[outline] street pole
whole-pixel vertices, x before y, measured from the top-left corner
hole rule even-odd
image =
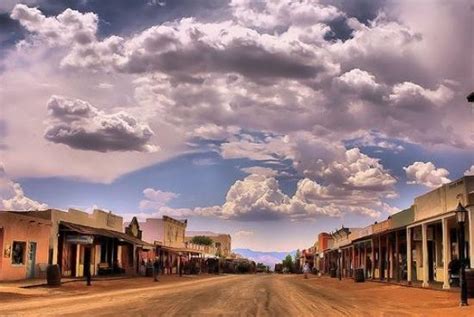
[[[467,288],[465,270],[466,263],[465,258],[465,224],[467,215],[467,211],[460,201],[459,201],[458,205],[455,210],[455,214],[458,225],[458,249],[460,265],[460,283],[461,291],[460,295],[461,299],[460,302],[460,306],[468,306],[467,295]]]
[[[465,248],[465,228],[464,222],[460,222],[459,225],[459,257],[461,264],[460,280],[461,294],[461,299],[460,306],[466,306],[468,305],[467,296],[467,288],[465,272],[465,258],[464,254]]]

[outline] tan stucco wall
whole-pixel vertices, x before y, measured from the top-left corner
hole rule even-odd
[[[185,248],[185,236],[186,228],[187,224],[183,222],[167,217],[163,218],[164,234],[163,245],[166,246],[178,248]]]
[[[232,251],[231,244],[231,236],[228,234],[219,234],[216,236],[211,237],[215,243],[220,243],[221,245],[220,250],[217,251],[221,253],[221,256],[225,257],[229,257],[231,254],[231,249]]]
[[[51,219],[52,227],[50,234],[49,245],[53,252],[53,256],[52,260],[53,264],[57,264],[58,252],[58,244],[59,222],[63,221],[86,226],[97,228],[107,229],[116,231],[123,232],[123,218],[115,214],[95,209],[92,214],[81,211],[80,210],[70,209],[66,212],[61,210],[53,209],[49,209],[49,210],[38,212]]]
[[[420,196],[416,197],[414,205],[415,211],[415,221],[418,221],[441,215],[454,210],[458,203],[458,195],[461,195],[464,204],[468,204],[468,193],[474,189],[474,177],[470,176],[466,176],[458,180],[442,186],[432,191]]]
[[[3,227],[2,251],[0,254],[1,259],[0,280],[18,280],[27,278],[27,263],[29,243],[36,242],[35,274],[37,278],[41,270],[39,270],[40,266],[45,268],[48,260],[49,237],[51,226],[48,221],[42,220],[34,220],[17,216],[2,212],[0,212],[0,226]],[[26,242],[26,247],[24,255],[24,264],[18,265],[12,264],[12,252],[6,255],[5,251],[8,250],[12,251],[13,241]]]

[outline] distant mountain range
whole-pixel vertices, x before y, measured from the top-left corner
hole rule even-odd
[[[275,263],[280,263],[289,253],[294,258],[296,251],[282,252],[275,252],[271,251],[267,252],[259,251],[255,251],[250,249],[242,248],[238,248],[231,250],[235,253],[239,254],[244,257],[254,261],[257,263],[260,262],[265,264],[269,266],[273,271]]]

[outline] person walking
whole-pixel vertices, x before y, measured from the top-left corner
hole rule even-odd
[[[307,261],[304,265],[303,270],[305,280],[306,279],[308,279],[308,274],[310,271],[310,267],[308,262]]]
[[[155,257],[155,259],[153,263],[153,273],[154,281],[157,282],[159,281],[159,275],[161,268],[161,264],[158,257]]]

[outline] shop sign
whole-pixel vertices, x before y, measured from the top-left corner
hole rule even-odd
[[[66,239],[67,242],[73,244],[93,244],[94,238],[93,236],[89,235],[73,235],[71,236],[67,236]]]

